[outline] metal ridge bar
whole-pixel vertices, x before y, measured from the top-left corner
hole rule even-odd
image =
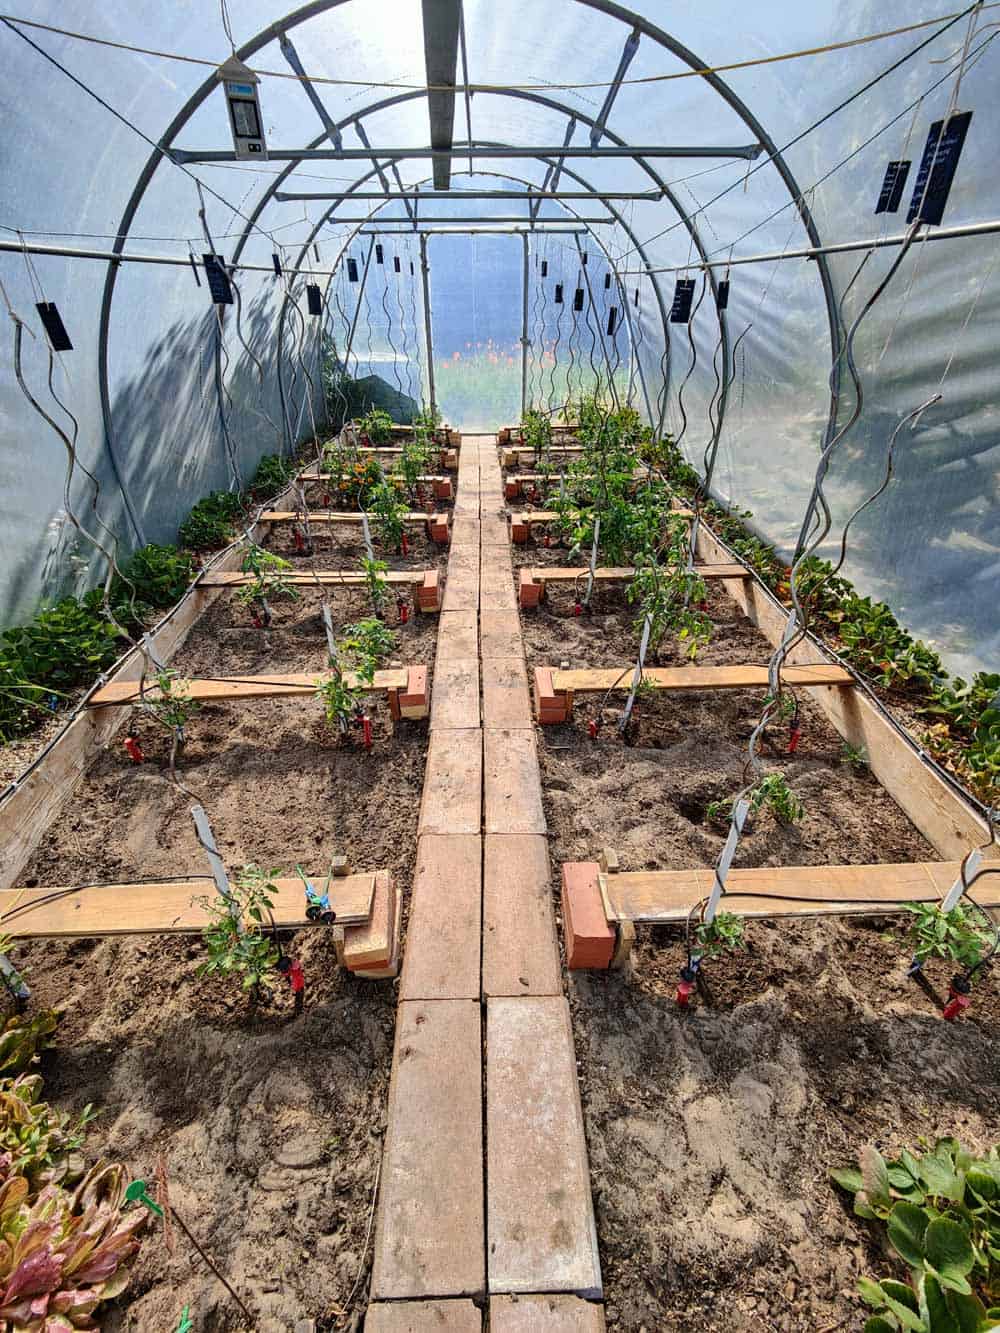
[[[560,157],[554,167],[550,165],[547,169],[542,186],[542,193],[554,192],[557,188],[563,165],[564,158]],[[564,148],[570,145],[575,131],[577,122],[575,116],[571,116],[568,122],[563,143]],[[541,206],[542,199],[540,196],[531,206],[531,217],[535,218]]]
[[[528,227],[544,227],[548,225],[570,222],[604,225],[615,225],[616,219],[609,216],[595,216],[551,217],[532,219],[523,215],[468,216],[456,214],[436,216],[422,214],[418,220],[421,224],[453,223],[522,225]],[[375,212],[357,216],[335,215],[329,219],[329,225],[349,224],[354,225],[410,225],[412,220],[407,217],[386,217]]]
[[[514,190],[460,189],[445,191],[411,189],[385,193],[372,191],[324,192],[275,191],[271,197],[278,202],[305,201],[343,201],[348,199],[360,201],[410,201],[427,202],[444,200],[451,202],[461,199],[493,199],[543,202],[548,199],[557,202],[563,200],[592,201],[598,198],[627,201],[663,202],[665,195],[659,191],[618,192],[612,191],[540,191],[539,186],[521,191]]]
[[[433,220],[421,219],[416,225],[418,234],[473,234],[530,235],[533,229],[530,225],[507,227],[496,227],[471,225],[433,228]],[[415,233],[405,219],[395,219],[398,229],[391,230],[378,226],[360,228],[356,234],[362,236],[387,236],[395,235],[410,236]],[[565,225],[558,227],[547,227],[542,235],[573,235],[586,233],[590,230],[589,226],[574,227]],[[22,247],[15,243],[11,248],[19,251]]]
[[[478,144],[468,145],[464,143],[454,143],[448,150],[430,147],[379,147],[373,150],[375,156],[399,160],[426,159],[449,159],[460,150],[481,157],[507,159],[558,157],[591,159],[654,158],[755,160],[763,150],[759,143],[735,146],[649,145],[605,145],[595,148],[588,145],[567,146],[506,146],[492,149]],[[373,152],[364,149],[344,148],[281,149],[268,147],[268,161],[369,160]],[[168,154],[176,164],[231,162],[238,160],[234,150],[187,149],[171,148]]]

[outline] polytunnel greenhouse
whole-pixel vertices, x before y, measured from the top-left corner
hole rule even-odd
[[[1000,1328],[1000,439],[998,434],[997,3],[619,4],[612,0],[314,0],[288,12],[259,0],[133,5],[25,0],[0,20],[3,113],[0,290],[7,316],[0,382],[5,549],[0,586],[0,1333],[70,1333],[74,1329],[338,1333],[973,1333]]]

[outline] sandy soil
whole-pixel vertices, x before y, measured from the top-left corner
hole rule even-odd
[[[285,986],[254,1010],[235,982],[196,976],[204,951],[196,938],[142,937],[20,946],[14,956],[26,967],[37,1002],[66,1008],[57,1047],[44,1062],[47,1093],[59,1106],[78,1111],[89,1102],[105,1108],[89,1135],[90,1151],[124,1159],[134,1174],[150,1179],[162,1153],[174,1204],[255,1312],[254,1328],[288,1332],[300,1318],[317,1318],[321,1329],[344,1329],[365,1300],[371,1252],[365,1241],[378,1162],[394,1026],[395,984],[355,980],[337,968],[331,935],[316,927],[283,942],[306,969],[306,1013],[297,1019]],[[323,871],[334,851],[347,851],[357,868],[385,867],[409,891],[426,745],[426,724],[403,721],[393,733],[384,699],[375,704],[374,749],[336,741],[314,700],[304,699],[207,706],[189,723],[180,771],[186,786],[203,799],[226,863]],[[185,797],[166,782],[167,734],[150,718],[132,724],[148,762],[132,766],[118,741],[98,761],[26,870],[22,883],[54,885],[205,872]],[[266,634],[247,625],[247,612],[225,594],[210,608],[174,661],[179,671],[204,674],[322,669],[326,660],[319,594],[308,588],[297,603],[276,603],[273,626]],[[237,1308],[179,1235],[171,1257],[158,1237],[147,1242],[128,1293],[103,1326],[112,1330],[173,1329],[187,1303],[198,1328],[242,1329]],[[396,661],[432,663],[437,618],[418,616],[400,630]],[[336,589],[331,598],[336,626],[367,613],[361,593]]]
[[[979,1148],[995,1140],[998,1120],[1000,1007],[993,978],[980,984],[972,1011],[957,1026],[943,1023],[926,995],[904,976],[909,955],[897,920],[750,923],[747,951],[704,966],[708,992],[690,1012],[678,1010],[673,997],[685,950],[679,929],[641,929],[627,974],[568,974],[598,1222],[609,1328],[631,1333],[700,1330],[755,1333],[859,1329],[864,1321],[853,1287],[860,1272],[889,1271],[866,1229],[846,1208],[826,1172],[853,1159],[867,1141],[891,1152],[925,1135],[953,1133]],[[637,739],[625,746],[616,735],[620,696],[604,711],[601,738],[591,742],[584,724],[599,711],[597,696],[578,696],[574,723],[538,730],[555,893],[562,860],[595,859],[602,846],[615,847],[626,870],[713,865],[727,830],[706,817],[707,802],[731,796],[741,785],[746,740],[760,710],[759,692],[664,695],[643,702]],[[846,764],[840,740],[803,692],[803,738],[796,757],[785,756],[787,729],[775,726],[767,767],[782,768],[807,810],[802,822],[788,828],[763,814],[740,846],[738,866],[934,859],[934,853],[872,777]],[[521,615],[530,666],[570,660],[574,666],[625,664],[635,653],[634,617],[619,587],[599,588],[591,615],[574,616],[572,590],[550,584],[547,607]],[[767,661],[769,646],[718,587],[708,598],[717,633],[699,662]],[[948,968],[928,968],[939,992],[947,987]],[[543,564],[558,554],[536,549],[522,563]]]

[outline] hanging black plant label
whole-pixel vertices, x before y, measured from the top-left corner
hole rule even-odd
[[[610,272],[605,274],[604,281],[604,289],[606,290],[610,289],[611,283],[611,276]]]
[[[548,269],[547,260],[541,260],[541,277],[544,278],[547,276]]]
[[[555,286],[554,303],[559,304],[563,304],[563,284],[558,282]]]
[[[277,253],[272,253],[272,261],[275,273],[278,277],[282,275],[282,267],[280,258]]]
[[[690,317],[695,285],[694,279],[678,279],[676,283],[674,297],[669,319],[670,323],[687,323]]]
[[[911,165],[911,160],[896,160],[888,163],[878,200],[874,210],[876,214],[897,212],[899,208]]]
[[[64,325],[56,305],[50,302],[41,302],[36,306],[53,351],[60,352],[73,350],[73,346]]]
[[[609,310],[608,317],[607,332],[609,336],[614,336],[617,324],[618,312],[617,307],[612,306]]]
[[[907,217],[908,225],[919,218],[920,222],[935,225],[941,224],[950,190],[972,116],[971,111],[952,115],[947,121],[935,121],[930,128],[919,169]]]
[[[313,248],[314,256],[316,264],[321,262],[320,253],[318,248],[318,244],[314,243]]]
[[[203,254],[203,263],[213,303],[218,304],[233,304],[233,295],[228,276],[225,269],[223,256],[210,254]]]
[[[728,307],[730,287],[730,279],[725,279],[718,284],[717,297],[717,308],[720,312]]]
[[[383,264],[383,246],[380,244],[375,244],[375,256],[377,264]]]
[[[358,280],[358,271],[356,259],[348,257],[347,262],[347,267],[348,281],[355,284]]]
[[[320,287],[316,284],[307,284],[306,288],[308,311],[310,315],[318,316],[322,314],[322,296]]]
[[[393,257],[394,272],[398,274],[401,270],[401,265],[400,260],[398,256]]]
[[[578,312],[583,310],[584,306],[584,293],[583,288],[576,288],[574,296],[573,309]]]

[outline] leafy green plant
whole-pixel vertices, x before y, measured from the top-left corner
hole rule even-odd
[[[724,911],[717,911],[712,921],[708,923],[702,921],[697,924],[694,931],[697,952],[702,958],[711,959],[727,952],[734,952],[744,946],[744,920],[741,916]]]
[[[380,662],[392,652],[396,644],[396,635],[380,619],[368,618],[344,627],[341,637],[338,641],[338,655],[341,663],[370,683]]]
[[[158,694],[144,700],[144,708],[166,729],[176,731],[185,727],[190,719],[201,710],[201,703],[191,698],[188,686],[180,680],[178,673],[173,668],[165,668],[156,672],[155,679]]]
[[[264,603],[268,599],[283,597],[297,601],[300,595],[285,575],[294,568],[289,561],[251,542],[241,560],[241,572],[254,575],[254,581],[238,591],[237,598],[243,605],[252,606]]]
[[[40,1052],[46,1050],[53,1044],[50,1039],[57,1026],[58,1015],[55,1010],[48,1009],[29,1015],[18,1014],[9,1018],[0,1029],[0,1074],[7,1076],[22,1073],[37,1062]],[[10,936],[0,936],[0,953],[7,954],[12,943]]]
[[[191,550],[199,551],[225,546],[234,539],[237,522],[245,512],[245,500],[239,492],[215,491],[198,501],[180,527],[178,536],[181,545]]]
[[[529,409],[524,415],[521,432],[524,443],[533,450],[536,463],[545,455],[549,453],[552,441],[551,419],[545,414],[534,409]]]
[[[393,548],[399,548],[404,530],[404,516],[408,512],[406,506],[400,500],[395,489],[390,483],[383,479],[369,491],[367,498],[367,506],[372,514],[377,532],[384,544]]]
[[[277,869],[264,870],[251,862],[243,867],[234,885],[230,886],[231,902],[220,896],[199,899],[211,919],[202,932],[208,958],[198,968],[199,975],[239,975],[243,991],[271,988],[279,953],[272,936],[265,929],[265,916],[273,907]]]
[[[858,774],[869,770],[869,760],[867,752],[864,746],[857,747],[846,741],[842,747],[841,752],[844,763]]]
[[[316,687],[316,695],[323,705],[325,718],[329,724],[338,728],[342,734],[346,734],[350,723],[363,699],[363,690],[356,686],[350,685],[338,665],[333,662],[330,676],[318,681]]]
[[[388,443],[392,437],[392,417],[385,411],[377,408],[373,408],[358,420],[358,431],[363,441],[367,439],[371,445],[376,446]]]
[[[415,432],[423,432],[432,436],[436,433],[442,424],[442,412],[436,407],[426,406],[414,415],[412,423]]]
[[[909,1284],[888,1277],[877,1282],[863,1276],[859,1282],[860,1295],[877,1312],[865,1325],[866,1333],[883,1333],[903,1329],[919,1333],[968,1333],[1000,1327],[1000,1154],[995,1147],[980,1157],[967,1151],[953,1138],[941,1138],[932,1146],[921,1140],[922,1152],[902,1151],[897,1159],[885,1160],[872,1146],[864,1150],[857,1166],[832,1171],[834,1183],[854,1197],[854,1214],[885,1226],[885,1238],[909,1271]]]
[[[365,587],[376,615],[380,614],[388,596],[388,582],[385,576],[387,571],[387,563],[382,560],[371,558],[366,555],[361,557],[361,565],[365,583]]]
[[[415,492],[421,475],[426,472],[428,465],[429,451],[426,441],[426,437],[421,434],[414,441],[403,443],[397,471],[411,497]]]
[[[85,1163],[80,1151],[85,1139],[85,1128],[97,1115],[89,1104],[77,1118],[58,1111],[41,1099],[43,1083],[40,1075],[21,1074],[17,1077],[0,1079],[0,1170],[23,1178],[32,1191],[57,1183],[73,1184],[83,1174]],[[0,1228],[2,1228],[3,1192],[0,1187]]]
[[[260,460],[249,488],[255,499],[265,499],[278,494],[295,474],[296,466],[293,460],[286,459],[278,454],[264,455]]]
[[[7,629],[2,636],[5,645],[14,651],[11,658],[24,681],[56,691],[68,691],[91,680],[118,657],[125,645],[119,631],[102,613],[102,595],[98,589],[79,600],[68,597],[40,611],[29,625]]]
[[[193,561],[188,553],[169,545],[148,544],[134,552],[122,569],[122,578],[114,578],[111,591],[112,604],[116,617],[126,623],[140,623],[147,618],[151,610],[169,608],[184,594],[193,577]]]
[[[935,903],[905,902],[902,907],[914,917],[908,932],[913,948],[914,961],[921,964],[929,958],[935,957],[949,959],[964,968],[971,968],[977,965],[992,942],[992,937],[972,922],[966,908],[960,903],[946,913]]]
[[[749,817],[767,808],[781,824],[791,824],[802,818],[805,812],[804,807],[789,785],[783,774],[775,772],[763,776],[748,792],[746,798],[749,802]],[[712,801],[705,809],[708,818],[727,822],[732,817],[733,801]]]

